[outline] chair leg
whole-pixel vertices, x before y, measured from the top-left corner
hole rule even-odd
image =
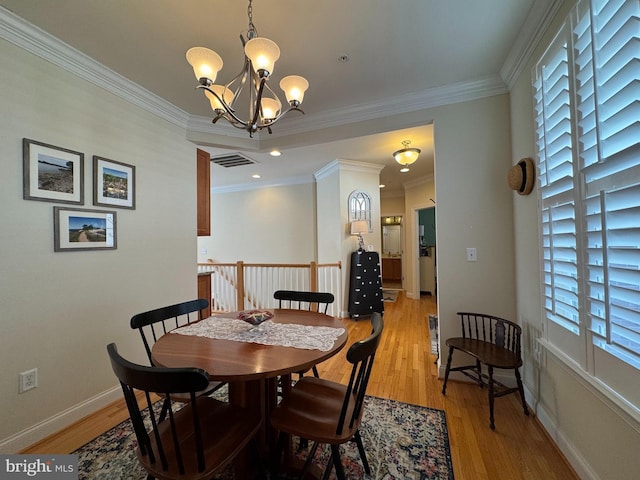
[[[300,478],[304,478],[304,476],[307,471],[313,462],[317,449],[320,444],[318,442],[314,442],[313,446],[312,447],[308,453],[307,457],[305,461],[302,469],[300,473]]]
[[[524,393],[523,385],[520,374],[518,369],[516,367],[515,372],[515,373],[518,389],[521,399],[525,415],[529,417],[529,412],[526,403]]]
[[[485,385],[482,378],[482,369],[481,362],[478,360],[476,360],[476,369],[478,378],[478,382],[479,384],[481,389],[484,388],[484,384]]]
[[[165,420],[166,416],[171,405],[171,400],[167,397],[165,397],[162,408],[160,414],[158,418],[158,422],[161,422]]]
[[[315,377],[318,378],[319,378],[319,373],[316,366],[315,365],[312,367],[312,371]]]
[[[260,479],[265,480],[269,478],[267,471],[263,462],[257,440],[255,438],[250,442],[255,458],[256,465],[257,471],[257,478]]]
[[[356,430],[354,437],[354,441],[356,442],[358,449],[363,465],[366,474],[371,476],[371,471],[367,460],[365,451],[361,436],[359,430]]]
[[[489,365],[488,369],[488,373],[489,379],[488,383],[489,389],[489,399],[490,421],[490,428],[495,431],[494,414],[494,390],[493,371],[493,367]]]
[[[284,449],[286,439],[287,435],[283,432],[280,432],[277,441],[276,445],[275,454],[271,458],[271,476],[275,479],[278,475],[282,456]]]
[[[339,445],[331,445],[332,456],[334,465],[336,469],[336,475],[339,480],[346,480],[346,476],[341,460],[339,449]]]
[[[323,475],[322,480],[329,480],[330,475],[333,469],[334,464],[333,463],[333,455],[330,455]]]
[[[446,394],[446,388],[451,365],[452,357],[454,348],[453,347],[449,347],[449,352],[446,367],[443,385],[442,390],[442,395]]]

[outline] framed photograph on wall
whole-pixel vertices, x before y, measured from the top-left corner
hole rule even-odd
[[[71,150],[24,138],[23,143],[23,199],[32,200],[84,205],[84,154]]]
[[[54,251],[100,250],[117,249],[117,218],[116,211],[91,210],[68,207],[54,207]]]
[[[97,156],[93,156],[93,201],[94,205],[133,209],[135,209],[135,166],[123,163]]]

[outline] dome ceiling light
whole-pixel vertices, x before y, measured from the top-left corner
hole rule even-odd
[[[405,166],[414,163],[417,159],[421,151],[420,149],[414,148],[408,148],[411,143],[408,139],[401,142],[403,143],[404,148],[397,151],[393,153],[393,156],[398,163]]]

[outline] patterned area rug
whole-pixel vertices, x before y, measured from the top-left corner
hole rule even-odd
[[[367,397],[361,432],[372,474],[368,476],[364,473],[355,444],[351,442],[341,446],[342,460],[348,479],[361,479],[392,480],[396,479],[419,480],[450,480],[454,479],[445,415],[444,411],[373,397]],[[78,480],[146,480],[146,474],[138,462],[135,453],[136,442],[128,419],[73,453],[78,454]],[[326,449],[317,453],[317,461],[324,465],[328,460],[330,451]],[[232,472],[228,471],[214,478],[226,480],[234,478]],[[336,479],[334,470],[330,479]]]

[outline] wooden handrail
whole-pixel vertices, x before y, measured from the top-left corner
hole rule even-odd
[[[317,263],[312,261],[312,262],[305,264],[274,263],[251,263],[241,262],[245,267],[262,267],[285,268],[310,268],[311,265],[315,265],[318,267],[330,267],[335,266],[341,269],[342,262],[340,261],[333,263]],[[217,266],[226,267],[235,266],[240,262],[232,263],[224,263],[211,261],[197,263],[198,266],[206,267]]]
[[[277,269],[281,268],[290,269],[309,269],[309,282],[308,289],[311,291],[318,291],[319,287],[319,273],[320,269],[334,267],[341,271],[342,265],[341,261],[334,263],[319,263],[312,261],[307,264],[265,263],[246,263],[242,260],[235,263],[218,263],[210,259],[206,262],[197,264],[200,273],[209,271],[221,275],[225,282],[236,290],[236,309],[240,310],[245,309],[245,303],[248,301],[252,309],[260,304],[260,298],[255,298],[255,292],[248,292],[246,288],[245,279],[245,273],[246,269],[256,268]],[[235,278],[227,271],[230,267],[235,267]]]

